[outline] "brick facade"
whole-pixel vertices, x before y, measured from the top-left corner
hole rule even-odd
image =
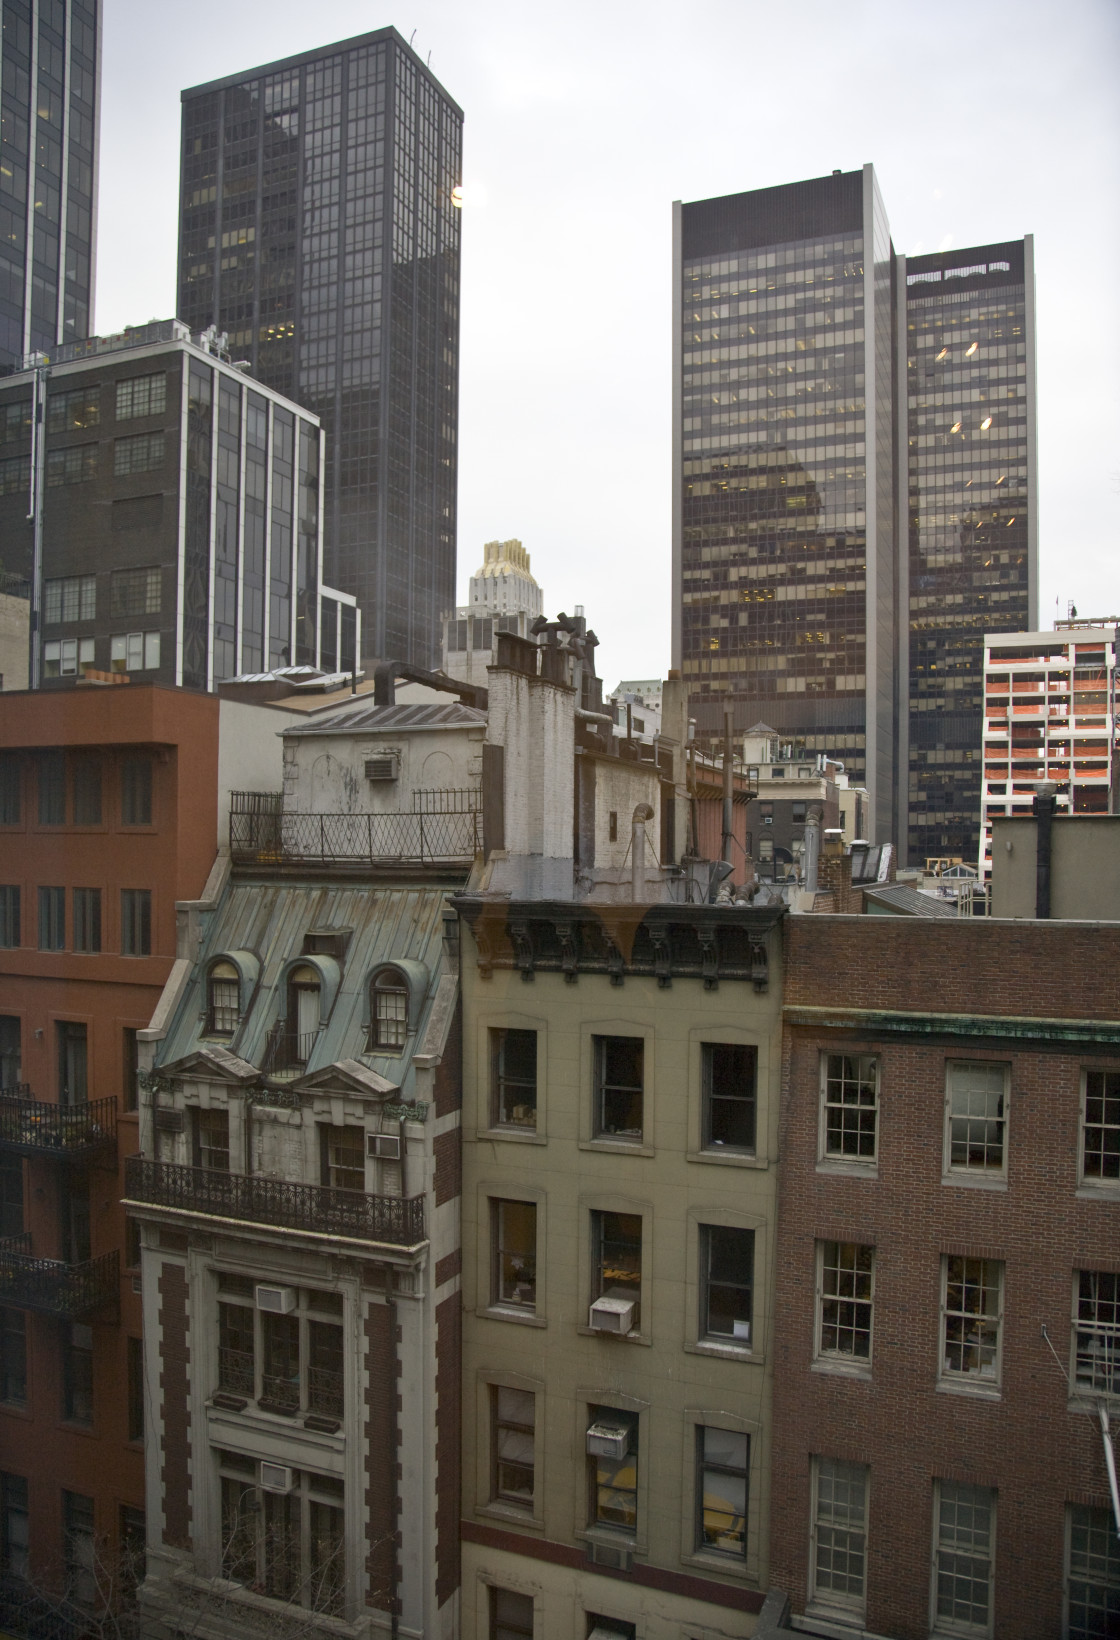
[[[462,1130],[457,1126],[435,1136],[433,1144],[435,1165],[435,1197],[437,1207],[456,1198],[461,1194],[462,1182]]]
[[[437,1366],[436,1373],[437,1419],[436,1457],[437,1472],[436,1522],[437,1534],[437,1567],[436,1598],[438,1608],[454,1595],[460,1584],[460,1562],[459,1531],[461,1480],[461,1425],[462,1313],[461,1294],[456,1291],[437,1305]]]
[[[401,1409],[399,1349],[401,1332],[393,1309],[385,1303],[370,1303],[365,1320],[366,1357],[368,1384],[365,1455],[366,1493],[369,1527],[369,1549],[366,1561],[369,1583],[366,1604],[380,1610],[391,1610],[394,1579],[394,1540],[398,1537],[397,1499],[401,1469],[399,1416]]]

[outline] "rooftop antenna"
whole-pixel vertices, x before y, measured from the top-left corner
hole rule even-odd
[[[410,37],[409,44],[410,50],[417,31],[418,29],[414,28]]]

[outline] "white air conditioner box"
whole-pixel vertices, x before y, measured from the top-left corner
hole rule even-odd
[[[280,1314],[290,1314],[297,1309],[297,1294],[294,1288],[258,1284],[255,1288],[255,1301],[257,1309],[266,1312]]]
[[[398,777],[398,760],[396,754],[384,754],[364,759],[364,768],[365,778],[370,781],[395,781]]]
[[[589,1315],[589,1326],[594,1329],[625,1336],[632,1330],[634,1312],[636,1307],[634,1300],[609,1297],[601,1297],[591,1305]]]
[[[287,1494],[293,1489],[293,1470],[289,1467],[261,1459],[259,1475],[261,1488],[273,1493]]]
[[[626,1547],[601,1544],[592,1542],[587,1545],[587,1560],[592,1565],[628,1573],[632,1566],[632,1551]],[[597,1625],[587,1640],[619,1640],[619,1631],[608,1629],[601,1625]]]
[[[399,1135],[379,1134],[367,1134],[367,1155],[371,1158],[399,1161],[401,1157],[401,1140]]]
[[[591,1456],[620,1459],[626,1456],[629,1445],[631,1432],[628,1424],[604,1420],[598,1420],[589,1425],[586,1434],[586,1453]]]

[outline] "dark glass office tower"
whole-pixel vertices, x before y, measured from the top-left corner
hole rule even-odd
[[[724,702],[732,701],[738,730],[759,719],[844,762],[852,781],[870,786],[876,838],[895,836],[897,720],[896,437],[894,419],[894,253],[872,166],[859,171],[674,207],[675,288],[678,298],[674,329],[674,665],[682,669],[702,737],[721,731]]]
[[[441,615],[454,604],[456,523],[461,133],[462,112],[393,28],[386,29],[184,92],[178,314],[196,330],[214,324],[260,380],[318,413],[327,435],[322,491],[326,579],[359,598],[366,654],[432,665],[440,652]]]
[[[908,259],[898,270],[905,296],[907,391],[909,663],[901,679],[909,694],[902,725],[908,732],[908,815],[906,844],[911,864],[946,854],[976,860],[980,825],[984,634],[1037,629],[1037,553],[1034,352],[1033,241],[1027,239]]]
[[[101,24],[101,0],[3,0],[0,93],[0,370],[19,363],[24,355],[88,337],[93,303],[95,252]]]

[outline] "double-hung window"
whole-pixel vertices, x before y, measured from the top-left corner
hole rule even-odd
[[[635,1535],[638,1523],[638,1452],[639,1422],[637,1413],[617,1410],[608,1406],[589,1407],[591,1418],[588,1430],[588,1449],[589,1525]]]
[[[640,1037],[617,1036],[595,1036],[593,1040],[594,1062],[594,1132],[595,1136],[641,1143],[643,1134],[643,1085],[644,1040]]]
[[[494,1305],[513,1308],[530,1315],[536,1308],[536,1203],[527,1201],[492,1199],[491,1204],[492,1270],[491,1301]]]
[[[713,1225],[700,1225],[701,1282],[700,1336],[704,1339],[750,1347],[752,1336],[754,1254],[754,1230]]]
[[[1114,1272],[1078,1271],[1076,1275],[1074,1322],[1074,1377],[1076,1390],[1091,1395],[1120,1396],[1120,1274]]]
[[[1094,1070],[1083,1072],[1081,1158],[1081,1181],[1088,1186],[1120,1187],[1120,1070]]]
[[[752,1046],[722,1043],[703,1043],[701,1047],[702,1059],[702,1146],[706,1149],[722,1149],[749,1154],[754,1154],[756,1139],[756,1076],[757,1050]]]
[[[191,1113],[193,1166],[227,1173],[230,1169],[230,1127],[228,1110],[217,1108],[192,1108]]]
[[[942,1328],[941,1377],[944,1382],[966,1383],[995,1388],[999,1385],[1003,1299],[1003,1264],[995,1260],[949,1255],[942,1259]]]
[[[819,1154],[821,1160],[872,1165],[877,1161],[877,1125],[879,1098],[879,1061],[874,1055],[829,1054],[821,1055],[821,1102]]]
[[[65,912],[65,889],[61,887],[39,887],[38,893],[39,949],[46,951],[60,951],[64,949],[66,925]]]
[[[932,1632],[937,1635],[985,1636],[991,1634],[995,1515],[995,1493],[987,1488],[942,1480],[935,1485],[935,1529],[932,1604]]]
[[[144,889],[121,889],[121,953],[130,956],[146,956],[151,954],[151,891]]]
[[[532,1511],[535,1486],[535,1396],[532,1392],[496,1385],[491,1387],[491,1477],[490,1490],[492,1500],[527,1511]]]
[[[490,1067],[491,1071],[490,1120],[492,1126],[506,1126],[533,1131],[537,1124],[537,1034],[535,1030],[498,1028],[490,1030]]]
[[[971,1180],[1006,1178],[1007,1161],[1007,1117],[1009,1066],[987,1062],[950,1061],[947,1066],[944,1147],[944,1172],[946,1176],[965,1177]]]
[[[870,1363],[872,1343],[874,1248],[866,1244],[826,1240],[817,1243],[817,1354],[819,1359],[865,1366]]]
[[[73,944],[75,952],[96,953],[101,951],[101,891],[97,888],[74,888],[72,892],[72,926]]]
[[[1065,1604],[1067,1640],[1097,1640],[1120,1633],[1120,1546],[1111,1508],[1071,1504],[1067,1508]]]
[[[741,1563],[746,1557],[750,1445],[749,1435],[710,1426],[696,1426],[696,1529],[695,1546],[698,1551],[719,1554]]]
[[[865,1609],[869,1474],[867,1465],[822,1457],[813,1459],[813,1492],[810,1590],[813,1603],[836,1607],[861,1617]]]
[[[605,1211],[593,1211],[591,1218],[592,1242],[592,1300],[609,1299],[624,1305],[628,1302],[633,1304],[628,1331],[635,1331],[639,1328],[641,1302],[642,1220],[640,1215]]]

